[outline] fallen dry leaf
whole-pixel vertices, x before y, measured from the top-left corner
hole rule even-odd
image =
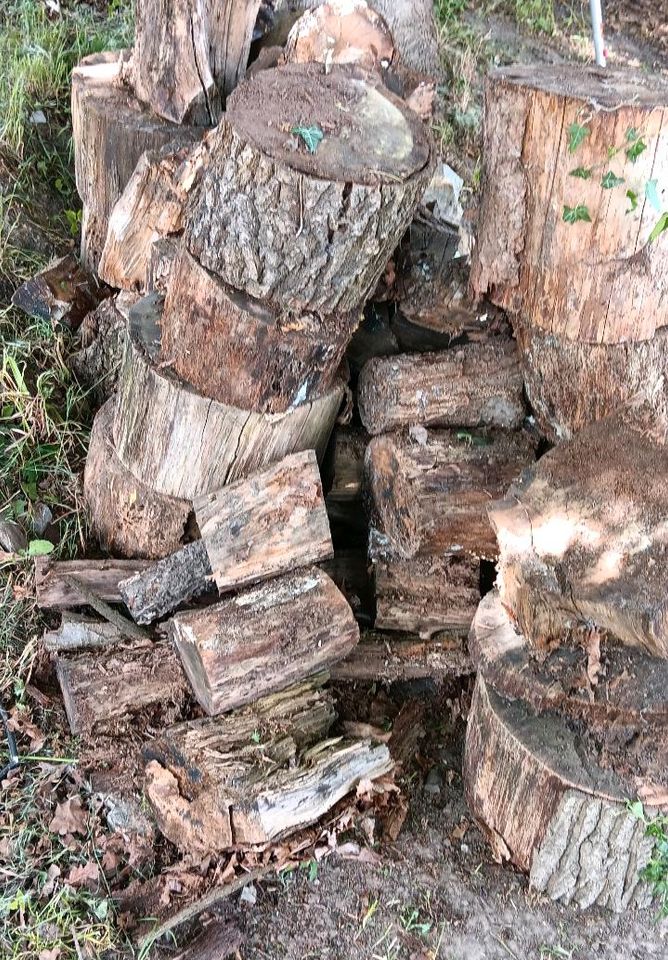
[[[601,671],[601,648],[600,650],[601,635],[599,631],[592,627],[587,633],[585,640],[585,647],[587,654],[587,678],[591,686],[597,686],[599,675]]]
[[[82,806],[79,796],[73,796],[56,806],[56,810],[49,826],[49,830],[62,836],[73,833],[86,834],[87,813]]]
[[[44,949],[39,953],[38,960],[58,960],[61,954],[61,951],[60,947],[55,947],[51,949]]]
[[[89,862],[84,865],[72,867],[67,878],[67,882],[75,888],[84,886],[91,890],[96,889],[99,884],[100,872],[96,863]]]
[[[470,824],[468,820],[462,819],[458,825],[453,829],[450,835],[450,839],[457,842],[461,841],[464,837],[469,828]]]

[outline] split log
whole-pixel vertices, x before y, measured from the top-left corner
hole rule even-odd
[[[356,64],[370,70],[388,66],[394,56],[394,48],[391,34],[382,17],[363,0],[332,0],[305,12],[290,30],[285,47],[285,61],[289,63],[323,63],[329,68],[332,64]]]
[[[136,96],[160,116],[177,124],[216,124],[228,95],[244,75],[248,60],[253,29],[261,0],[188,0],[176,3],[172,0],[138,0],[136,12],[135,46],[129,72]]]
[[[89,617],[74,613],[64,612],[59,629],[45,632],[42,639],[45,649],[50,652],[66,652],[79,651],[85,649],[94,649],[107,648],[128,639],[127,635],[122,632],[117,625],[104,621],[95,620]]]
[[[229,287],[197,262],[186,249],[182,249],[172,275],[161,320],[163,361],[179,376],[205,395],[221,402],[264,413],[281,413],[320,396],[335,380],[348,342],[361,319],[360,313],[323,316],[316,313],[275,309]]]
[[[156,292],[166,294],[171,276],[181,248],[181,238],[171,237],[164,237],[154,241],[151,245],[147,264],[146,285],[147,292]]]
[[[96,308],[98,304],[110,291],[96,283],[91,275],[78,262],[71,253],[52,262],[44,269],[18,287],[11,298],[12,304],[23,311],[31,317],[40,319],[50,324],[63,323],[73,330],[77,329],[86,315]]]
[[[654,840],[646,836],[645,825],[627,810],[627,798],[634,793],[632,786],[580,754],[576,736],[561,719],[549,714],[536,717],[521,703],[501,700],[479,675],[468,720],[464,764],[464,779],[467,804],[489,838],[499,858],[509,859],[529,875],[531,887],[564,904],[575,903],[582,908],[597,906],[619,911],[635,906],[647,906],[652,898],[648,886],[641,882],[640,873],[651,857]]]
[[[658,444],[645,427],[628,425],[622,415],[602,420],[581,430],[574,438],[549,452],[509,490],[506,498],[490,507],[489,515],[500,545],[499,589],[503,603],[508,606],[526,638],[539,649],[562,641],[573,626],[596,625],[628,645],[641,647],[656,657],[668,658],[668,595],[666,591],[666,518],[668,514],[667,454],[663,436]]]
[[[94,657],[87,653],[59,655],[56,660],[56,672],[63,696],[67,716],[72,733],[88,737],[113,732],[124,719],[141,714],[153,718],[169,710],[176,711],[184,704],[187,686],[178,659],[170,646],[146,640],[98,652]]]
[[[149,150],[142,154],[133,173],[112,210],[109,218],[107,234],[98,269],[99,276],[112,286],[126,290],[147,291],[150,259],[154,242],[182,232],[187,197],[197,179],[207,155],[206,139],[200,143],[175,149],[171,144],[159,150]]]
[[[387,683],[418,679],[450,679],[474,673],[474,667],[467,653],[465,639],[461,636],[451,636],[441,635],[438,639],[420,640],[415,637],[369,631],[365,631],[362,635],[360,642],[345,659],[334,665],[331,670],[332,678],[337,681],[377,683],[383,681]]]
[[[595,638],[587,630],[570,642],[537,656],[525,637],[518,632],[495,589],[484,597],[475,613],[469,637],[469,651],[478,671],[499,694],[525,703],[538,713],[553,711],[572,718],[586,721],[588,729],[592,725],[630,728],[634,736],[653,728],[668,728],[668,664],[642,652],[605,639]],[[590,655],[586,645],[596,642],[593,653],[599,662],[590,665]]]
[[[351,610],[343,596],[330,578],[316,567],[287,575],[243,592],[212,606],[175,615],[172,622],[172,635],[196,697],[207,713],[213,715],[251,702],[259,696],[278,691],[324,668],[345,656],[359,640],[359,631]]]
[[[205,545],[201,540],[197,540],[142,571],[135,574],[119,583],[119,592],[135,622],[141,624],[149,624],[174,610],[182,604],[211,590],[211,567]]]
[[[185,240],[191,254],[226,283],[254,297],[297,311],[345,312],[359,308],[375,285],[408,224],[433,169],[433,143],[427,130],[403,102],[354,68],[335,67],[327,74],[319,64],[291,64],[278,70],[263,70],[233,92],[225,119],[212,139],[210,163],[191,202]],[[311,143],[312,135],[323,139]]]
[[[188,524],[192,509],[190,501],[161,494],[135,477],[118,456],[112,437],[115,398],[111,398],[98,412],[93,424],[84,474],[84,496],[93,532],[103,549],[123,556],[158,559],[179,549],[186,540]]]
[[[374,438],[368,446],[365,462],[365,473],[373,524],[387,539],[388,547],[397,558],[411,559],[416,556],[462,553],[493,560],[497,555],[497,543],[487,515],[487,506],[535,459],[530,441],[521,434],[476,435],[446,431],[430,431],[424,443],[415,442],[403,435],[388,435]]]
[[[367,363],[360,376],[358,388],[358,406],[362,423],[372,435],[415,424],[430,426],[497,427],[503,429],[518,429],[524,417],[523,384],[516,346],[513,341],[498,340],[486,343],[466,344],[441,353],[412,355],[405,354],[388,358],[376,358]]]
[[[668,431],[668,331],[658,330],[650,340],[613,344],[590,344],[577,342],[517,323],[515,327],[519,346],[527,395],[539,423],[548,438],[554,442],[566,440],[587,424],[625,409],[628,419],[633,417],[632,406],[639,401],[652,410],[654,420]]]
[[[181,146],[190,144],[201,138],[202,130],[195,127],[179,127],[155,116],[145,109],[123,83],[122,76],[127,52],[93,54],[85,58],[74,70],[72,76],[72,118],[77,190],[84,206],[82,229],[82,261],[91,271],[96,268],[106,239],[108,220],[114,206],[129,180],[142,154],[147,150],[156,150],[169,143]]]
[[[119,457],[132,473],[161,494],[191,499],[245,476],[295,451],[314,449],[320,457],[324,452],[343,398],[343,385],[338,383],[316,399],[277,415],[258,414],[206,398],[181,381],[168,370],[154,363],[148,352],[159,349],[148,328],[159,331],[160,308],[154,299],[146,298],[132,310],[131,319],[139,321],[129,340],[122,370],[114,428],[114,437]]]
[[[122,599],[119,590],[119,582],[149,567],[149,562],[142,560],[122,560],[116,559],[55,561],[47,557],[42,557],[35,560],[35,586],[37,605],[42,609],[62,610],[87,604],[86,595],[77,588],[76,583],[81,583],[86,590],[109,603],[120,603]]]
[[[110,297],[102,301],[99,306],[85,317],[80,327],[80,336],[81,348],[69,357],[68,364],[80,385],[87,389],[91,402],[100,406],[114,393],[116,386],[127,335],[128,313],[136,298],[134,294],[122,293],[114,297]]]
[[[306,450],[289,456],[269,468],[199,498],[194,502],[195,516],[213,572],[213,578],[221,593],[237,589],[330,557],[333,549],[318,467],[314,451]]]
[[[483,187],[478,236],[470,278],[477,296],[487,292],[494,302],[540,330],[583,342],[614,343],[651,338],[658,326],[667,324],[665,307],[668,285],[668,233],[649,240],[659,215],[650,202],[629,203],[628,186],[666,180],[668,173],[668,84],[659,80],[592,68],[573,69],[563,65],[515,66],[491,72],[486,83]]]

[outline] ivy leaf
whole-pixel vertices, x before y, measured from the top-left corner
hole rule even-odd
[[[291,133],[301,139],[310,153],[315,153],[324,136],[322,129],[318,125],[306,126],[299,125],[292,128]]]
[[[644,820],[644,811],[642,802],[638,800],[634,802],[628,802],[627,806],[629,811],[631,815],[640,820]]]
[[[624,178],[616,176],[613,171],[607,171],[605,175],[602,177],[601,184],[604,189],[611,189],[624,183]]]
[[[591,222],[591,218],[587,206],[583,204],[579,204],[574,207],[564,205],[562,218],[566,223],[573,224],[579,222]]]
[[[568,148],[570,153],[575,153],[578,148],[584,141],[588,137],[590,132],[588,126],[574,122],[569,125],[568,130],[569,139]]]
[[[634,163],[643,152],[647,149],[647,145],[641,137],[640,137],[634,141],[631,147],[626,150],[626,155],[629,160]]]
[[[632,143],[638,140],[640,135],[636,129],[637,128],[629,127],[626,132],[626,138],[627,142]]]
[[[657,188],[657,179],[647,181],[645,185],[645,195],[648,201],[657,212],[661,213],[662,210]]]
[[[580,166],[570,171],[570,176],[586,180],[590,179],[592,175],[592,168],[588,168]]]
[[[663,233],[668,230],[668,211],[664,211],[651,232],[648,239],[648,243],[652,243]]]
[[[47,540],[41,539],[29,541],[27,552],[28,557],[36,557],[48,555],[54,550],[54,544]]]
[[[630,209],[626,212],[632,212],[636,210],[638,205],[638,197],[636,192],[630,189],[626,191],[626,196],[629,200],[631,204]]]

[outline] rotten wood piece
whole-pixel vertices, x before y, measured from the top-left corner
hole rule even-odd
[[[369,445],[365,460],[365,480],[373,525],[387,538],[387,547],[397,558],[462,553],[493,560],[498,552],[496,539],[487,515],[487,505],[508,489],[509,484],[534,460],[534,450],[524,434],[476,434],[441,430],[428,432],[422,443],[406,435],[386,435],[374,438]]]
[[[360,312],[323,316],[317,313],[276,309],[228,286],[198,263],[183,247],[172,273],[161,320],[162,334],[162,360],[174,373],[212,399],[262,413],[282,413],[320,396],[335,380],[347,345],[361,318]]]
[[[95,656],[85,653],[59,654],[56,659],[56,673],[62,692],[67,717],[72,733],[89,738],[104,732],[111,733],[122,719],[141,714],[159,717],[166,711],[174,716],[185,702],[187,684],[177,656],[169,644],[156,644],[149,640],[132,642],[96,652]]]
[[[407,354],[370,360],[361,371],[358,388],[358,408],[363,425],[373,435],[415,424],[436,427],[492,427],[511,430],[519,428],[524,417],[523,382],[515,342],[500,340],[483,343],[475,343],[454,347],[441,353]]]
[[[213,572],[213,578],[221,594],[333,556],[333,549],[317,461],[313,449],[292,454],[263,471],[198,498],[194,503],[195,516]]]
[[[263,695],[278,691],[324,668],[345,656],[359,640],[359,630],[349,605],[334,583],[323,571],[315,567],[281,577],[241,592],[233,597],[203,609],[176,614],[172,621],[172,636],[197,699],[208,714],[213,715],[244,705]]]
[[[159,352],[159,322],[162,308],[154,294],[138,303],[131,313],[131,332],[121,373],[118,402],[114,425],[114,438],[119,457],[134,475],[159,493],[174,497],[192,499],[247,475],[295,451],[313,449],[322,457],[343,399],[343,385],[338,382],[317,398],[277,415],[255,413],[211,399],[197,392],[151,358]]]
[[[315,62],[325,64],[328,68],[333,64],[356,64],[369,70],[378,70],[389,65],[394,55],[394,48],[391,34],[383,18],[363,0],[331,0],[304,13],[294,25],[288,35],[284,53],[285,61],[289,63],[306,63]]]
[[[77,329],[86,315],[95,309],[100,301],[111,292],[97,283],[88,271],[83,268],[71,253],[51,262],[47,267],[18,287],[12,296],[11,303],[31,317],[40,319],[48,323],[63,323],[71,329]]]
[[[633,787],[581,754],[577,737],[562,719],[548,713],[537,717],[520,701],[503,701],[479,675],[468,719],[464,763],[464,783],[467,803],[491,843],[497,859],[509,859],[529,876],[530,886],[564,905],[573,902],[583,909],[595,906],[621,911],[634,906],[649,906],[652,892],[639,876],[651,857],[654,840],[646,836],[645,825],[627,809],[627,797],[634,795]]]
[[[465,639],[460,635],[441,635],[438,639],[421,640],[413,636],[369,631],[364,631],[359,643],[346,658],[332,667],[331,672],[333,680],[353,682],[357,681],[375,683],[379,681],[392,682],[417,679],[449,679],[473,673],[475,669],[467,652]]]
[[[98,412],[93,423],[84,474],[84,497],[90,520],[92,533],[97,537],[102,548],[122,556],[149,559],[158,559],[176,551],[186,542],[192,506],[189,500],[168,496],[157,491],[137,478],[119,457],[112,438],[115,398],[111,398]]]
[[[87,598],[77,583],[83,584],[90,593],[109,603],[122,603],[119,587],[119,582],[150,567],[150,561],[118,559],[55,561],[47,557],[40,557],[35,559],[35,586],[37,605],[42,609],[63,610],[87,604]]]
[[[562,641],[578,625],[596,626],[629,645],[642,648],[655,657],[668,658],[668,604],[666,564],[666,518],[668,514],[667,453],[663,434],[658,441],[652,437],[652,415],[641,425],[627,423],[623,414],[588,425],[571,439],[550,451],[510,489],[504,499],[490,506],[489,515],[499,543],[499,586],[501,598],[530,642],[540,649]]]
[[[375,286],[393,250],[408,225],[433,170],[433,143],[427,130],[403,102],[358,68],[336,66],[326,73],[319,64],[291,64],[276,70],[263,70],[241,85],[230,98],[225,120],[218,128],[211,144],[211,161],[191,202],[185,237],[188,248],[200,263],[231,286],[261,300],[298,311],[345,312],[358,309]]]
[[[128,639],[127,635],[122,632],[118,625],[103,621],[95,620],[90,617],[64,611],[60,627],[44,633],[42,640],[45,649],[50,652],[68,652],[86,649],[97,649],[109,647]]]
[[[668,82],[609,69],[603,76],[597,68],[552,65],[507,67],[490,73],[486,82],[484,164],[479,228],[471,272],[472,289],[536,328],[574,340],[608,344],[650,339],[657,328],[667,323],[665,303],[668,286],[668,232],[649,240],[660,215],[649,201],[630,209],[628,185],[665,180],[668,175]]]
[[[120,595],[136,623],[149,624],[174,610],[182,604],[211,590],[211,566],[206,548],[202,540],[197,540],[151,566],[121,581],[118,586]]]
[[[135,44],[129,74],[136,96],[150,107],[157,115],[175,123],[208,125],[217,123],[228,96],[245,73],[249,55],[253,29],[260,4],[260,0],[165,0],[138,0],[136,12]]]

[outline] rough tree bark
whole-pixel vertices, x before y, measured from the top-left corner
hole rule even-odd
[[[185,237],[190,252],[206,267],[231,286],[250,295],[293,310],[348,311],[358,308],[376,283],[409,221],[432,172],[434,148],[429,134],[416,116],[397,98],[354,68],[336,67],[326,74],[318,64],[291,64],[279,70],[265,70],[240,86],[230,99],[228,111],[213,140],[211,162],[191,202]],[[321,141],[311,143],[312,130],[324,135]]]
[[[140,624],[148,624],[172,611],[182,604],[213,589],[211,567],[205,545],[200,539],[187,545],[171,555],[119,582],[118,590],[127,608],[135,621]]]

